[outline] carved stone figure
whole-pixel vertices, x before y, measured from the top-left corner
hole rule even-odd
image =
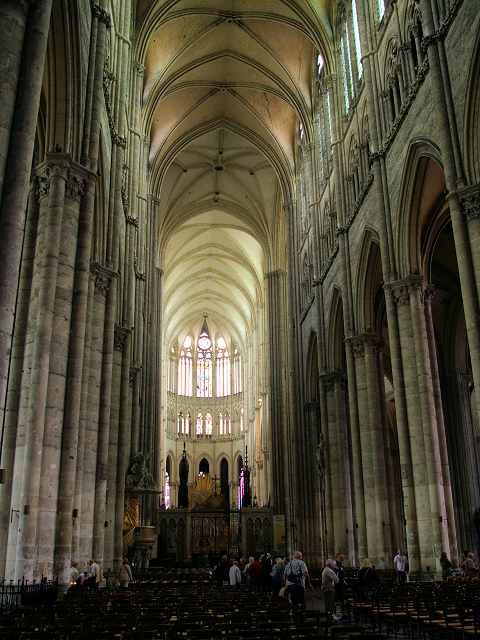
[[[126,489],[152,490],[156,490],[157,488],[155,481],[146,464],[148,456],[144,456],[143,452],[140,452],[135,455],[126,475]]]

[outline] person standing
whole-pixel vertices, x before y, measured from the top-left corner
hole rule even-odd
[[[336,619],[338,620],[346,617],[345,612],[345,582],[344,578],[345,574],[345,571],[343,563],[344,559],[344,555],[341,553],[337,553],[333,569],[336,574],[338,578],[338,584],[335,584],[335,602],[340,604],[340,615]]]
[[[71,585],[77,582],[78,579],[80,575],[80,573],[78,569],[79,564],[78,561],[73,561],[69,576],[69,581]]]
[[[335,611],[335,585],[338,584],[339,580],[333,569],[334,565],[334,559],[327,559],[325,568],[322,573],[322,590],[324,598],[325,612],[327,616],[327,622],[333,622],[333,615]]]
[[[277,557],[275,560],[275,563],[272,570],[272,595],[278,596],[281,589],[283,585],[283,576],[285,567],[283,561],[281,557]]]
[[[440,558],[440,563],[442,571],[442,577],[443,581],[446,581],[448,577],[452,575],[452,571],[453,567],[450,561],[447,556],[447,553],[443,551]]]
[[[474,552],[469,552],[464,564],[465,568],[465,573],[466,577],[471,577],[478,576],[478,568],[474,561]]]
[[[261,564],[259,560],[254,560],[248,565],[247,572],[249,579],[249,583],[253,585],[257,589],[261,589],[262,583],[262,577],[263,569]]]
[[[87,578],[84,584],[89,587],[89,589],[97,590],[99,588],[99,584],[103,579],[103,575],[100,566],[93,559],[89,559],[88,563],[90,568],[87,574]]]
[[[401,585],[405,584],[406,580],[406,573],[407,557],[402,553],[402,549],[398,548],[398,552],[394,559],[394,566],[396,573],[396,579],[398,584]]]
[[[362,567],[359,572],[358,577],[358,585],[362,597],[362,601],[366,603],[371,603],[374,595],[380,584],[380,578],[369,558],[365,558]]]
[[[306,609],[306,601],[305,587],[306,582],[311,590],[314,590],[310,580],[307,567],[303,559],[303,554],[299,551],[295,551],[292,561],[285,567],[284,576],[284,581],[288,591],[291,594],[292,606],[294,608]]]
[[[239,587],[242,579],[242,575],[240,569],[236,560],[232,560],[232,563],[229,570],[229,582],[230,586],[234,586]]]
[[[128,588],[129,582],[133,580],[131,568],[127,558],[123,558],[122,562],[118,569],[116,577],[116,581],[121,588]]]

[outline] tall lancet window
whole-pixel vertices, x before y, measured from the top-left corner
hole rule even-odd
[[[198,413],[196,423],[196,436],[203,435],[203,417],[202,413]]]
[[[202,332],[198,341],[197,352],[197,397],[202,398],[211,398],[212,396],[213,369],[212,356],[212,344],[210,339],[206,330],[202,328]]]
[[[178,395],[188,396],[192,397],[192,374],[193,370],[192,359],[192,340],[191,336],[187,336],[184,341],[182,351],[181,349],[178,365]]]
[[[236,394],[240,393],[242,390],[242,380],[241,361],[241,357],[237,348],[235,346],[234,350],[233,361],[233,393]]]
[[[165,509],[166,508],[167,510],[170,506],[170,479],[168,471],[166,471],[165,474],[164,498]]]
[[[213,419],[211,413],[207,412],[205,416],[205,435],[210,436],[212,435],[213,429]]]
[[[229,396],[231,392],[231,367],[229,355],[225,341],[222,336],[217,339],[216,364],[216,393],[217,397]]]

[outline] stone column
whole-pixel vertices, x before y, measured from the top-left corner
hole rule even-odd
[[[322,432],[324,435],[324,457],[325,461],[324,480],[324,486],[325,538],[325,549],[327,558],[332,558],[335,554],[335,521],[333,513],[333,491],[332,486],[335,481],[335,475],[338,471],[337,465],[335,460],[331,458],[330,451],[334,439],[332,435],[335,428],[335,405],[333,397],[334,387],[334,383],[330,373],[325,373],[320,376],[320,385],[324,389],[325,403],[325,410],[322,414]]]
[[[459,190],[459,194],[460,200],[466,220],[472,258],[477,295],[480,300],[480,184],[470,186],[466,187]]]
[[[19,481],[21,487],[18,507],[22,515],[17,542],[15,569],[15,575],[31,579],[35,576],[37,523],[39,503],[39,490],[42,467],[42,461],[37,452],[43,449],[43,439],[45,426],[51,347],[55,309],[55,301],[65,192],[70,162],[70,157],[65,154],[48,154],[46,162],[41,165],[40,171],[44,179],[41,191],[41,198],[38,235],[32,288],[38,305],[36,316],[31,316],[29,331],[32,348],[31,370],[25,378],[23,387],[28,398],[28,408],[26,408],[26,428],[24,444],[17,452],[16,463],[23,459],[23,468],[28,470]]]
[[[55,572],[52,542],[56,536],[57,513],[63,510],[58,504],[58,491],[66,491],[69,483],[73,493],[75,474],[75,460],[61,475],[60,462],[62,456],[76,451],[78,416],[71,400],[78,404],[71,394],[75,391],[75,381],[80,385],[84,324],[79,328],[73,315],[73,308],[76,279],[75,269],[77,256],[79,228],[81,202],[84,194],[87,172],[80,165],[70,162],[66,180],[56,286],[52,335],[51,339],[42,454],[39,493],[39,510],[37,526],[36,559],[35,573],[50,576]],[[70,558],[69,552],[65,562],[63,581],[67,583]],[[77,338],[82,342],[79,349],[70,349]],[[88,257],[90,245],[84,263],[88,279]],[[73,374],[76,364],[78,368],[76,379]],[[71,523],[71,509],[68,516]]]
[[[412,276],[392,286],[392,293],[396,302],[399,316],[400,336],[411,448],[412,469],[417,508],[416,519],[418,528],[419,548],[419,559],[422,564],[416,570],[435,566],[435,558],[448,544],[442,523],[445,516],[445,500],[439,448],[438,425],[433,390],[428,338],[425,325],[425,315],[423,305],[424,287],[420,276]]]
[[[0,43],[0,60],[2,60],[2,110],[0,116],[0,135],[2,142],[0,146],[0,201],[1,203],[8,149],[8,143],[12,128],[12,123],[14,116],[17,87],[20,73],[24,41],[28,16],[33,0],[10,0],[0,4],[0,31],[2,35]]]
[[[30,185],[31,170],[43,74],[43,68],[49,28],[52,0],[46,0],[34,4],[26,0],[1,2],[0,13],[0,24],[2,36],[0,46],[0,58],[2,69],[2,108],[0,116],[0,136],[4,144],[0,144],[0,254],[3,258],[0,262],[0,419],[2,423],[6,400],[8,367],[11,354],[12,340],[25,220],[25,213]]]
[[[28,360],[26,356],[26,334],[27,334],[33,270],[39,212],[39,205],[36,190],[38,186],[36,179],[32,179],[27,211],[27,220],[22,258],[21,273],[18,298],[16,306],[16,317],[12,348],[12,357],[10,365],[7,402],[5,419],[2,458],[2,465],[6,471],[5,484],[0,485],[0,574],[5,580],[13,575],[13,570],[6,572],[5,568],[9,527],[10,527],[14,464],[17,441],[17,427],[20,412],[22,381],[24,369],[28,370]],[[12,539],[10,544],[15,545],[16,541]],[[20,429],[20,434],[24,434],[24,430]]]
[[[266,274],[266,294],[268,323],[270,380],[269,384],[271,431],[270,447],[273,483],[273,493],[274,499],[273,506],[275,514],[286,514],[287,507],[286,503],[287,498],[285,485],[287,458],[294,455],[286,438],[287,427],[286,386],[286,352],[285,337],[287,329],[286,324],[285,302],[286,296],[286,274],[282,269]]]
[[[98,438],[96,451],[95,507],[93,528],[92,551],[93,557],[101,559],[104,553],[104,542],[106,515],[106,495],[108,472],[108,454],[112,388],[113,353],[114,345],[115,315],[117,296],[117,278],[112,276],[106,297],[102,352],[100,391],[100,401],[98,417]]]
[[[125,493],[125,479],[128,465],[130,460],[129,453],[129,423],[128,414],[130,357],[131,329],[116,327],[116,333],[115,348],[121,352],[121,367],[119,385],[119,412],[117,450],[115,471],[116,475],[111,498],[114,514],[113,523],[114,527],[113,554],[112,566],[115,567],[120,563],[123,556],[123,520]]]
[[[72,517],[73,509],[79,510],[81,499],[79,495],[75,506],[75,495],[81,485],[77,471],[83,468],[85,435],[85,422],[81,420],[82,393],[84,382],[85,351],[87,326],[87,311],[89,304],[90,260],[96,174],[89,173],[86,184],[80,215],[75,272],[74,294],[70,334],[70,343],[68,357],[68,371],[62,437],[60,474],[57,517],[55,552],[55,570],[59,575],[60,583],[67,583],[72,554],[72,540],[74,523],[77,527],[76,533],[78,538],[78,522]],[[74,546],[77,551],[78,539]]]
[[[117,274],[93,262],[91,266],[94,285],[93,308],[91,326],[87,412],[86,417],[85,440],[85,452],[83,468],[81,517],[80,530],[80,557],[85,560],[92,556],[92,548],[98,554],[98,546],[93,546],[94,534],[94,521],[96,517],[96,490],[97,476],[105,498],[106,472],[106,455],[104,450],[99,451],[99,435],[101,418],[105,421],[105,400],[102,396],[103,386],[103,358],[106,317],[107,297],[111,286]],[[105,517],[100,523],[103,528]],[[105,430],[105,422],[101,426]],[[99,534],[97,526],[97,540]],[[102,407],[104,413],[101,417]],[[101,482],[105,482],[103,488]],[[103,543],[101,553],[103,555]]]
[[[406,395],[406,384],[404,379],[403,358],[399,327],[401,322],[398,306],[403,304],[402,294],[394,296],[391,285],[384,285],[388,323],[393,382],[393,387],[395,391],[395,405],[403,497],[406,540],[406,550],[409,554],[410,571],[420,571],[419,554],[419,542],[418,537],[416,495],[414,487],[415,477],[414,479]]]
[[[78,437],[74,503],[73,508],[78,510],[77,518],[72,518],[72,559],[80,562],[81,542],[81,529],[84,519],[82,509],[83,501],[84,471],[91,466],[89,459],[91,455],[91,449],[86,451],[87,420],[89,408],[90,365],[94,302],[96,281],[95,282],[96,264],[92,271],[89,264],[89,273],[86,309],[84,346],[82,368],[82,374]],[[84,555],[81,561],[85,561]]]

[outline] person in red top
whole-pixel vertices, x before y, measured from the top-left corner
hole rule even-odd
[[[248,567],[247,572],[250,578],[250,584],[254,585],[258,590],[261,586],[263,568],[261,564],[258,560],[254,560]]]

